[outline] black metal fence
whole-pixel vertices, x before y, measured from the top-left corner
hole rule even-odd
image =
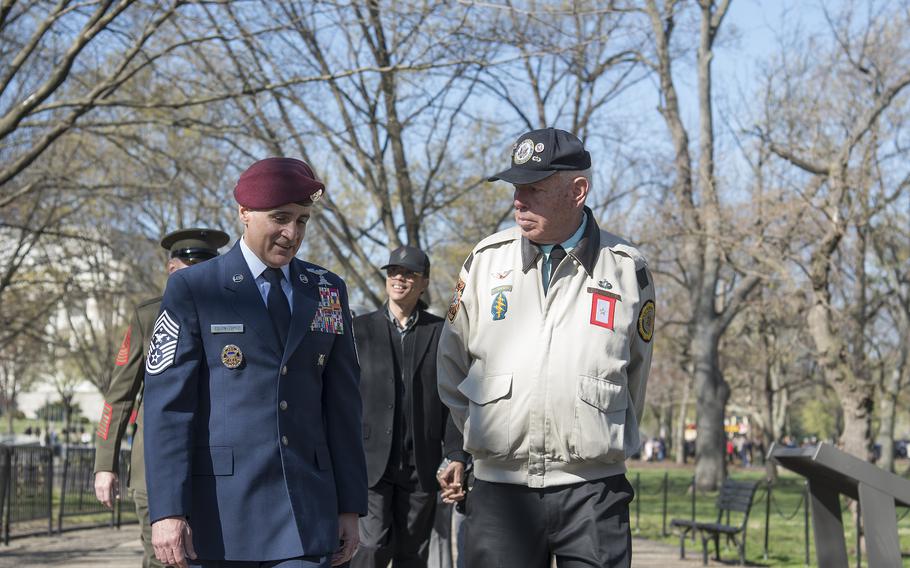
[[[107,509],[95,499],[93,469],[95,452],[94,448],[68,448],[56,460],[51,448],[24,446],[0,446],[0,526],[3,542],[8,545],[11,538],[40,534],[51,534],[75,528],[85,528],[95,526],[121,526],[124,506],[128,512],[133,509],[124,486],[122,498],[113,511]],[[128,476],[130,452],[124,449],[120,457],[123,485]]]
[[[810,529],[811,521],[807,483],[800,479],[778,479],[772,482],[764,479],[754,497],[749,525],[760,524],[761,536],[762,551],[761,558],[767,561],[773,544],[771,536],[772,529],[777,526],[785,526],[795,534],[799,530],[804,561],[807,566],[811,563],[811,541]],[[653,478],[649,484],[643,484],[641,474],[637,472],[632,480],[636,496],[631,511],[633,529],[639,533],[642,519],[642,504],[646,506],[645,513],[660,510],[660,536],[670,536],[670,521],[675,518],[706,521],[716,514],[713,495],[701,495],[694,490],[695,478],[673,479],[666,471],[655,488]],[[860,542],[863,533],[861,528],[854,531],[857,568],[861,566],[862,549]],[[847,513],[853,501],[845,497],[841,501],[842,514]],[[898,516],[899,523],[910,515],[910,508],[905,508]],[[690,538],[696,539],[693,531]]]

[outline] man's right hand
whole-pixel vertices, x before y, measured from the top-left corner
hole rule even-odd
[[[156,558],[164,564],[176,566],[180,568],[187,568],[187,558],[196,559],[192,538],[192,532],[189,525],[184,517],[167,517],[152,523],[152,545],[155,551]]]
[[[465,464],[459,461],[450,461],[444,468],[437,472],[437,480],[440,485],[441,491],[441,496],[444,503],[450,504],[455,503],[464,499],[466,494],[464,490],[464,486]]]
[[[100,471],[95,473],[94,482],[94,489],[97,500],[109,509],[113,509],[113,501],[120,498],[118,477],[115,473],[107,471]]]

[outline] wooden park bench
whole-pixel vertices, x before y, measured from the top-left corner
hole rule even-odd
[[[713,537],[717,560],[720,560],[720,536],[724,535],[735,544],[739,554],[739,560],[741,564],[745,564],[746,529],[754,495],[758,486],[758,482],[744,481],[735,481],[728,478],[723,484],[718,495],[716,504],[717,510],[717,517],[715,522],[702,522],[690,519],[671,519],[671,527],[676,527],[680,529],[680,558],[685,558],[685,541],[690,532],[694,531],[700,534],[702,540],[703,562],[707,566],[708,558],[708,541]],[[730,524],[731,513],[735,513],[735,517],[741,517],[740,523],[736,524]],[[726,522],[722,521],[726,512]]]

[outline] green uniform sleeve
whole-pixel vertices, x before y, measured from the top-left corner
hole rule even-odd
[[[140,322],[138,310],[135,310],[130,326],[127,330],[115,360],[115,370],[111,384],[106,394],[101,418],[96,431],[96,452],[94,472],[104,471],[119,472],[119,455],[121,443],[127,428],[134,404],[144,378],[144,346],[146,339]]]

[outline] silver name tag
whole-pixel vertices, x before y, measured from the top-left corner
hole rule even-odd
[[[212,324],[210,328],[211,333],[215,334],[224,333],[244,333],[244,324]]]

